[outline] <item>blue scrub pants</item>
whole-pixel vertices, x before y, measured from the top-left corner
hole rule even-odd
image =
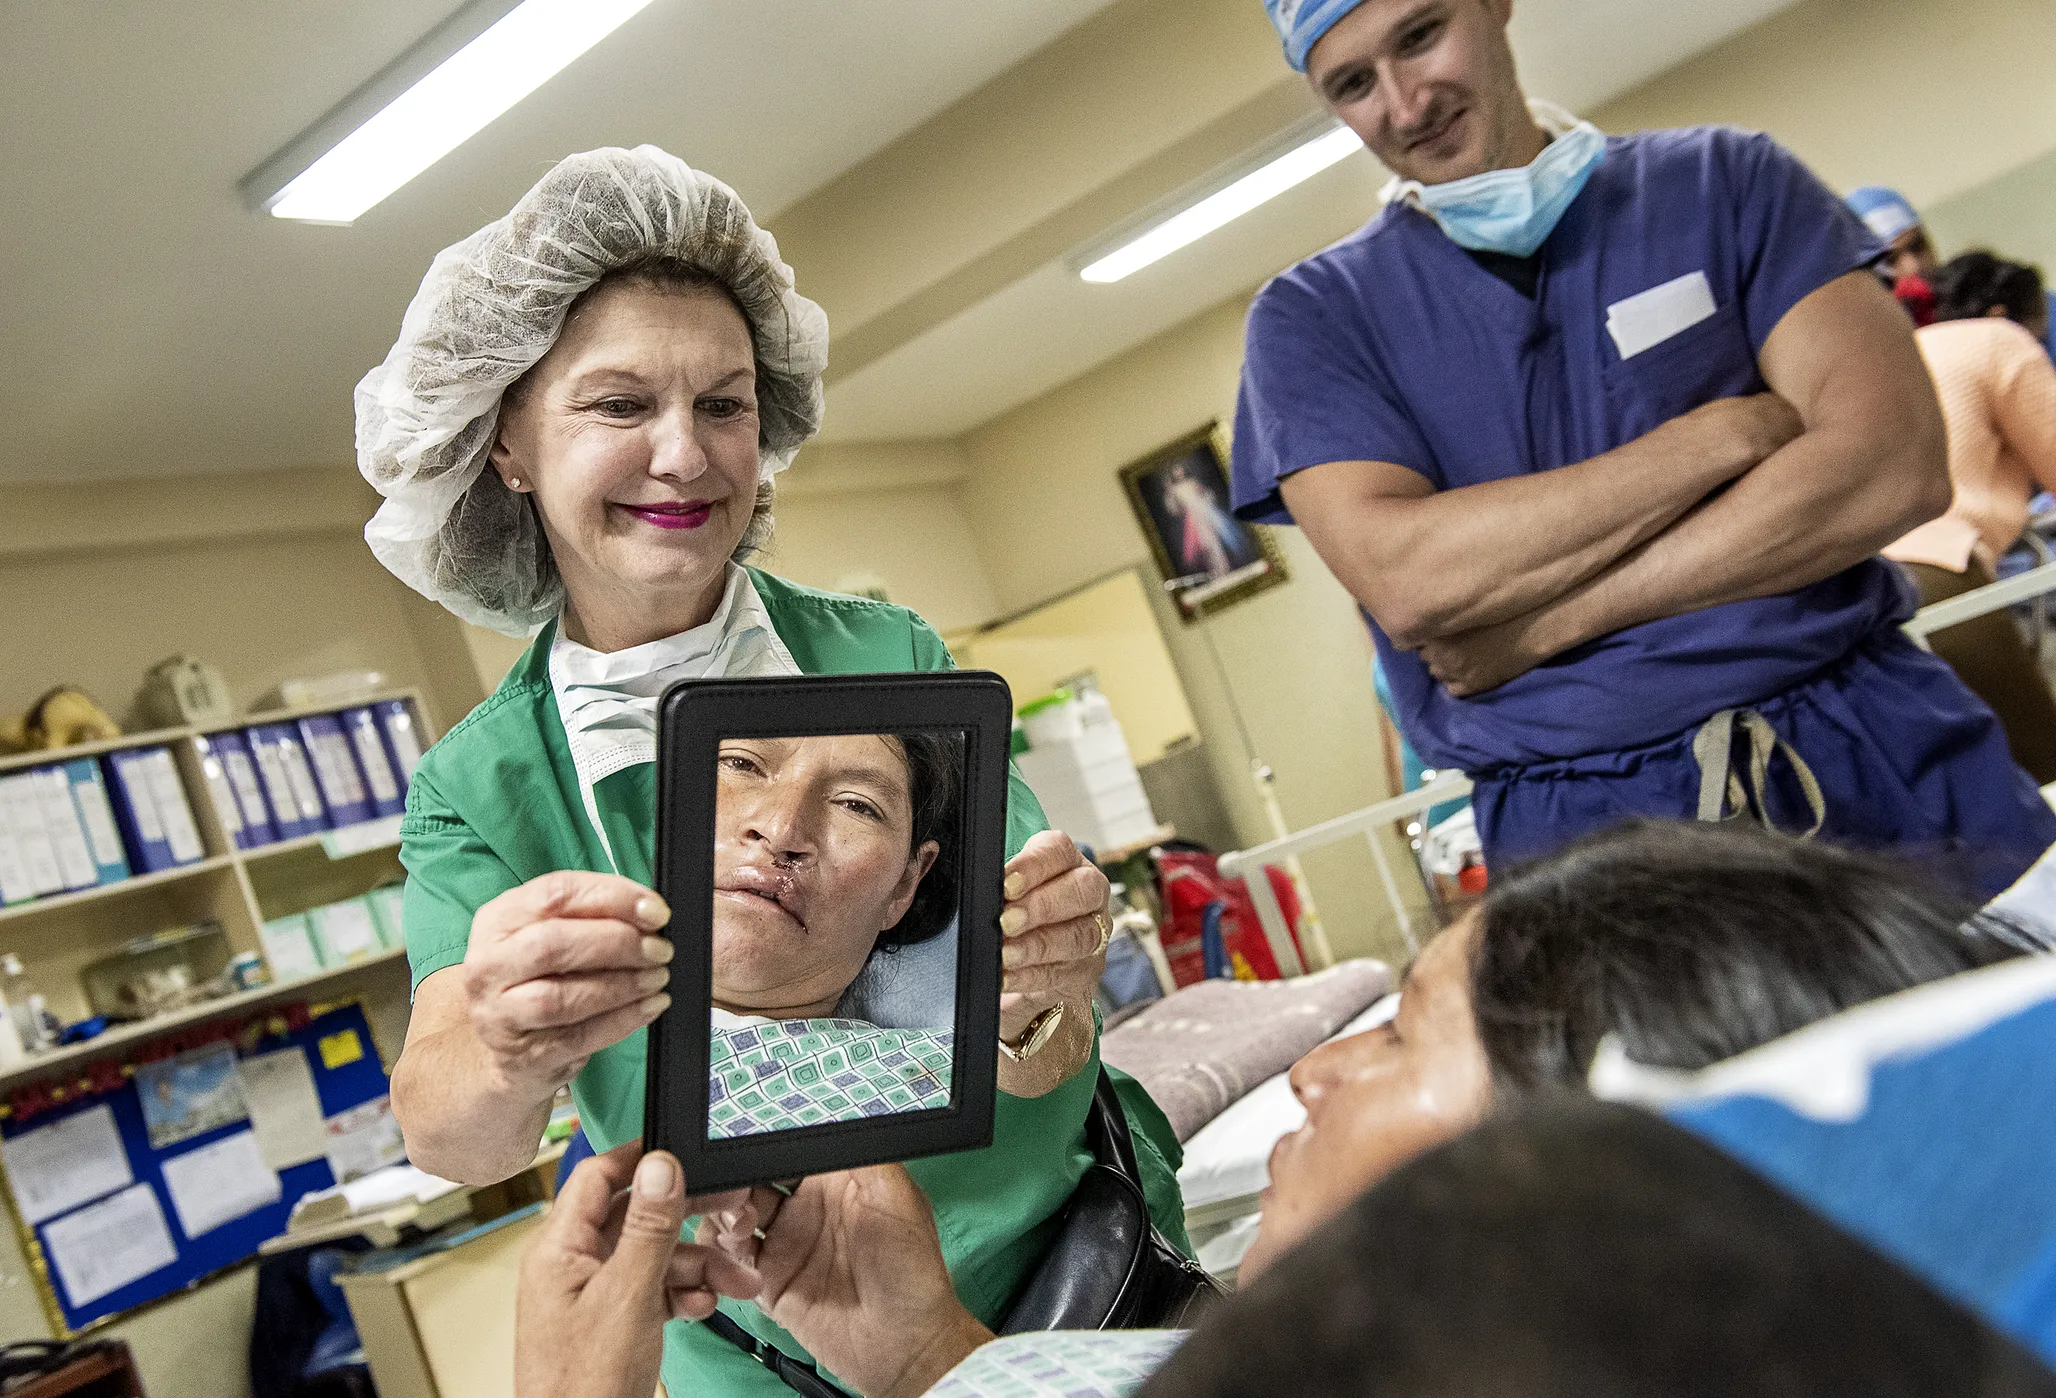
[[[1825,823],[1818,837],[1854,847],[1884,851],[1931,866],[1936,875],[1984,901],[2005,890],[2056,840],[2056,817],[2027,773],[2014,762],[1996,716],[1942,663],[1894,628],[1869,638],[1846,658],[1800,685],[1753,706],[1812,769],[1825,799]],[[1473,774],[1476,819],[1489,866],[1502,869],[1551,852],[1579,836],[1636,816],[1691,820],[1697,815],[1701,782],[1690,730],[1637,749]],[[1765,806],[1777,827],[1797,834],[1814,818],[1790,765],[1781,755],[1772,764]]]

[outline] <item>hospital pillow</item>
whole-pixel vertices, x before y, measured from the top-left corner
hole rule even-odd
[[[1590,1077],[1595,1095],[1647,1104],[1732,1154],[2000,1327],[2049,1362],[2056,1363],[2056,1102],[2056,955],[2040,955],[1966,973],[1863,1005],[1699,1073],[1679,1073],[1633,1064],[1612,1040],[1603,1045]]]

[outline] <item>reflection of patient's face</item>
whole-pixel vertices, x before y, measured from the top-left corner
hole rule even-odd
[[[1259,1236],[1242,1263],[1241,1276],[1251,1278],[1369,1186],[1425,1150],[1457,1135],[1482,1117],[1490,1100],[1490,1070],[1470,1006],[1470,960],[1481,922],[1476,911],[1429,942],[1407,973],[1397,1015],[1387,1025],[1326,1044],[1301,1059],[1291,1072],[1291,1085],[1308,1112],[1304,1127],[1280,1140],[1272,1155]]]
[[[912,849],[913,813],[908,763],[897,740],[883,735],[726,739],[720,744],[715,832],[713,931],[713,999],[723,1009],[778,1018],[825,1016],[858,974],[882,932],[899,923],[939,848],[934,840]]]

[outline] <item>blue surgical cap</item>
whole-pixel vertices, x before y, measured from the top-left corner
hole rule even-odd
[[[1305,72],[1307,58],[1313,46],[1333,25],[1361,4],[1364,0],[1264,0],[1273,24],[1281,36],[1288,61],[1296,71]]]
[[[1866,186],[1853,192],[1846,199],[1847,206],[1860,217],[1875,237],[1888,243],[1921,224],[1921,218],[1907,199],[1892,189],[1880,186]]]

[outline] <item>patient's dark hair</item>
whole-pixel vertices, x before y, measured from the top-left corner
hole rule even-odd
[[[1987,251],[1970,251],[1950,260],[1934,276],[1937,322],[1984,317],[1995,307],[2002,307],[2009,318],[2023,324],[2034,320],[2045,306],[2043,275],[2035,266],[2008,261]]]
[[[2056,1376],[1986,1323],[1711,1146],[1660,1118],[1620,1105],[1565,1098],[1506,1114],[1400,1168],[1214,1313],[1141,1390],[1140,1398],[1291,1395],[1295,1398],[1844,1398],[2050,1398]]]
[[[1614,1032],[1631,1060],[1651,1066],[1695,1070],[1748,1050],[1850,1007],[2037,948],[2031,932],[1940,896],[1913,870],[1829,844],[1791,839],[1750,826],[1636,820],[1578,840],[1552,856],[1496,875],[1485,900],[1473,963],[1472,1008],[1498,1093],[1582,1085],[1602,1036]]]
[[[943,931],[957,912],[960,877],[960,813],[964,768],[962,734],[929,732],[887,735],[897,744],[907,761],[912,817],[910,852],[932,839],[940,846],[937,856],[917,887],[907,912],[895,926],[880,934],[876,946],[888,950],[925,941]]]

